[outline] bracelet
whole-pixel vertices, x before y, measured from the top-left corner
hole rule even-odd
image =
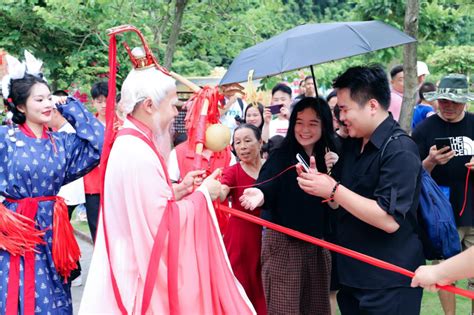
[[[334,200],[335,194],[340,184],[340,182],[338,181],[333,188],[329,198],[332,202]]]
[[[323,200],[323,203],[334,201],[335,194],[340,184],[339,180],[334,186],[330,195],[328,199]]]

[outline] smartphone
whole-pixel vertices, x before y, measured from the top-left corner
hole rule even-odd
[[[272,115],[274,115],[279,114],[281,109],[283,106],[283,104],[278,104],[276,105],[270,105],[269,107]]]
[[[451,147],[451,142],[449,137],[445,137],[447,138],[435,138],[435,143],[437,150],[439,150],[445,147]]]
[[[297,160],[303,167],[306,172],[309,172],[309,166],[301,155],[299,153],[295,155]]]

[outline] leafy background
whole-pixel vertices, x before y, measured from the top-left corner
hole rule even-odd
[[[360,20],[381,20],[403,30],[405,0],[323,0],[319,1],[299,0],[260,1],[252,0],[176,0],[162,1],[140,0],[135,1],[115,0],[66,1],[60,0],[23,1],[4,0],[0,10],[0,47],[13,55],[20,55],[25,48],[44,61],[46,72],[53,89],[63,89],[88,91],[91,84],[106,77],[108,65],[108,40],[105,29],[122,24],[132,24],[141,29],[159,60],[176,72],[188,76],[206,76],[217,66],[228,67],[241,50],[297,25],[308,23]],[[418,59],[428,62],[432,74],[429,81],[437,81],[444,73],[459,72],[472,76],[474,64],[474,49],[472,45],[473,22],[472,11],[473,6],[470,1],[436,0],[420,0]],[[320,88],[329,88],[334,77],[348,66],[369,63],[381,63],[388,68],[402,61],[402,51],[400,47],[316,66],[316,74]],[[263,81],[263,89],[269,88],[276,82],[285,79],[291,81],[305,74],[296,71]],[[124,49],[118,49],[120,65],[118,83],[127,72],[129,65]],[[121,37],[132,45],[138,43],[134,36],[126,35]],[[170,38],[177,34],[175,41]]]

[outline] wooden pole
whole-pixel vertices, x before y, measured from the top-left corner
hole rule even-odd
[[[178,81],[179,81],[185,85],[189,88],[194,92],[197,92],[202,89],[197,85],[186,78],[174,72],[171,71],[169,72],[172,77]],[[206,110],[207,112],[207,109]]]

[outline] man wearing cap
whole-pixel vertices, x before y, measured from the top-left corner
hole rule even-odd
[[[452,205],[463,249],[474,245],[474,203],[472,191],[474,182],[474,177],[468,178],[468,189],[465,193],[466,179],[468,168],[474,168],[474,158],[469,155],[460,155],[449,147],[438,149],[435,144],[435,138],[453,137],[451,142],[457,141],[453,138],[464,136],[474,140],[474,115],[466,111],[467,102],[474,99],[474,95],[468,91],[468,83],[465,75],[458,74],[451,74],[442,78],[437,91],[424,93],[425,99],[429,101],[438,100],[439,111],[437,115],[432,115],[417,126],[412,135],[419,148],[421,158],[423,162],[423,166],[429,173],[449,198]],[[453,294],[444,291],[439,293],[443,308],[446,314],[455,314],[455,299]],[[468,286],[470,290],[474,290],[474,279],[469,279]],[[466,202],[464,210],[460,216],[464,201]]]
[[[436,91],[436,85],[430,82],[424,82],[420,87],[416,97],[420,100],[414,108],[411,127],[413,131],[416,126],[428,117],[436,113],[437,111],[438,105],[436,100],[432,101],[427,101],[424,96],[425,93],[430,92]]]
[[[420,87],[424,82],[426,78],[426,76],[430,74],[428,67],[426,63],[421,61],[417,61],[417,71],[418,83]]]
[[[421,99],[419,93],[421,88],[425,82],[426,78],[426,76],[430,74],[428,67],[426,63],[422,61],[417,61],[417,71],[418,85],[416,97],[416,104],[420,103]]]

